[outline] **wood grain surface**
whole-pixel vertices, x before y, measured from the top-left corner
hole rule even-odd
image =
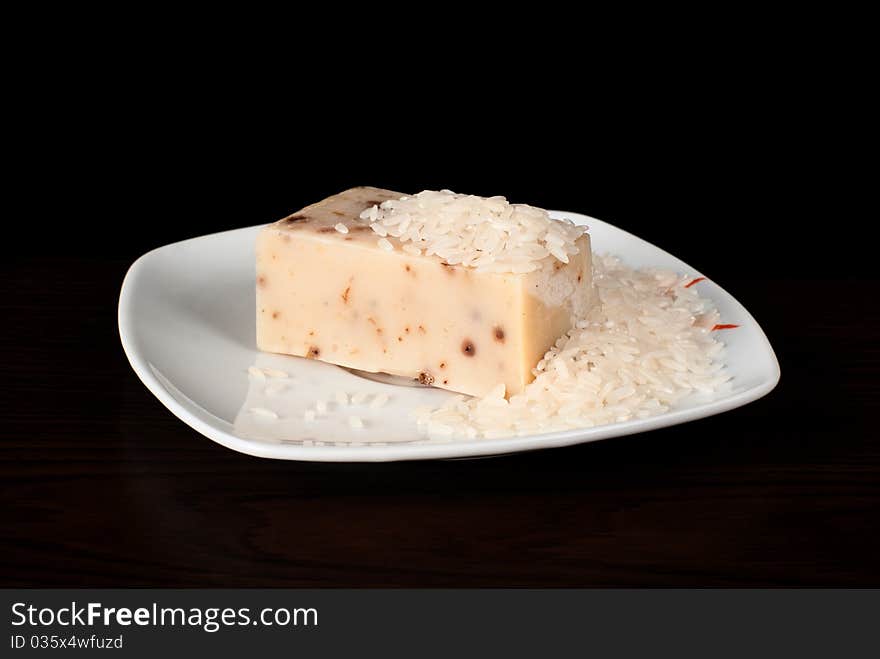
[[[4,354],[0,550],[3,586],[391,586],[880,586],[880,441],[877,430],[880,395],[880,351],[877,334],[876,280],[732,279],[723,282],[759,319],[777,350],[783,373],[779,387],[768,397],[736,411],[673,428],[580,446],[489,459],[381,464],[316,464],[265,460],[237,454],[206,439],[173,417],[141,384],[127,364],[116,333],[116,300],[128,260],[57,258],[26,259],[3,267],[0,289],[7,316],[0,346]]]

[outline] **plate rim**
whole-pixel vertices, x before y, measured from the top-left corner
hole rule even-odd
[[[267,225],[259,224],[187,238],[151,249],[136,259],[128,269],[120,288],[117,316],[118,330],[122,346],[130,365],[143,384],[173,415],[204,436],[225,447],[241,453],[260,458],[323,462],[378,462],[489,456],[574,445],[646,432],[720,414],[758,400],[772,391],[780,381],[781,371],[777,356],[762,327],[744,305],[714,280],[709,280],[737,306],[740,313],[751,322],[771,359],[773,371],[769,379],[718,401],[709,401],[686,409],[669,411],[657,416],[598,426],[530,435],[488,439],[467,439],[438,442],[353,446],[307,446],[294,444],[259,442],[238,437],[215,426],[188,409],[173,396],[154,374],[137,343],[132,311],[134,299],[131,293],[135,281],[149,259],[156,253],[186,243],[237,232],[245,232]],[[575,215],[587,222],[600,222],[687,266],[689,272],[698,277],[704,276],[676,256],[638,236],[611,223],[576,212],[550,210],[552,214]]]

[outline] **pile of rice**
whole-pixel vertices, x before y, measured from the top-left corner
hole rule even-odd
[[[588,427],[660,414],[690,394],[712,395],[730,389],[730,379],[721,360],[724,346],[712,331],[719,317],[709,301],[699,296],[689,277],[655,269],[635,270],[608,256],[595,256],[593,262],[597,302],[566,336],[561,337],[534,369],[535,379],[523,392],[506,400],[504,385],[499,385],[484,398],[454,397],[439,409],[421,408],[414,413],[422,431],[430,437],[501,437]]]
[[[537,270],[545,258],[552,257],[564,263],[569,263],[569,256],[578,253],[576,241],[587,229],[565,220],[552,219],[545,210],[522,204],[511,204],[502,196],[486,198],[454,193],[448,190],[426,191],[414,195],[386,201],[363,211],[360,216],[381,237],[378,244],[387,250],[391,246],[385,236],[392,236],[401,242],[403,251],[414,254],[436,255],[451,265],[461,264],[486,272],[525,273]]]

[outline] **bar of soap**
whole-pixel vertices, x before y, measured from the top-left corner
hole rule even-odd
[[[412,378],[424,384],[480,397],[502,382],[508,395],[518,393],[534,378],[531,371],[553,343],[570,329],[575,318],[586,312],[592,297],[590,241],[586,234],[577,239],[578,252],[566,264],[551,257],[542,260],[540,269],[524,274],[481,272],[472,267],[446,264],[439,256],[416,255],[403,250],[403,244],[391,235],[381,239],[359,216],[362,211],[387,200],[401,198],[402,193],[361,186],[339,193],[264,228],[258,236],[256,250],[257,344],[260,350],[310,358],[369,372],[381,372]]]

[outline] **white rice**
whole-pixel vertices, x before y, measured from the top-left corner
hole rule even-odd
[[[427,191],[383,202],[362,212],[360,218],[368,222],[375,233],[382,237],[377,241],[380,248],[390,251],[394,246],[385,236],[393,236],[402,243],[406,252],[416,254],[436,255],[451,265],[463,264],[479,271],[525,273],[538,269],[544,259],[553,258],[568,264],[570,255],[578,254],[577,239],[586,231],[586,227],[573,225],[570,221],[553,219],[545,210],[523,204],[511,204],[502,196],[488,198],[454,193],[448,190]]]
[[[499,385],[483,398],[454,397],[439,409],[421,408],[413,413],[423,432],[432,437],[502,437],[589,427],[661,414],[690,394],[710,395],[730,389],[730,377],[722,366],[723,346],[711,331],[719,317],[709,301],[698,295],[695,287],[685,287],[691,279],[668,271],[630,269],[613,257],[594,256],[593,265],[598,304],[565,336],[561,337],[534,369],[535,380],[520,394],[504,399],[504,385]]]
[[[349,231],[346,225],[342,223],[337,223],[334,227],[336,231],[342,234],[346,234],[350,232]]]
[[[256,416],[274,420],[278,419],[278,415],[273,411],[266,408],[260,407],[252,407],[249,411]]]
[[[366,401],[369,396],[369,394],[363,391],[354,393],[351,397],[351,405],[361,405]]]

